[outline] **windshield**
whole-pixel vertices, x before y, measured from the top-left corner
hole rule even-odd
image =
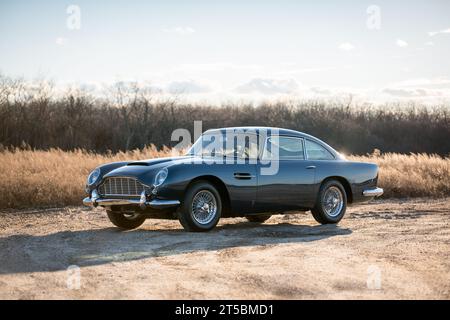
[[[215,133],[205,133],[197,140],[189,150],[187,154],[203,157],[224,157],[253,158],[257,158],[258,154],[258,145],[257,136],[254,134],[226,134],[219,132]]]

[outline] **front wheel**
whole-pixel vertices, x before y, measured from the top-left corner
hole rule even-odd
[[[107,214],[110,221],[116,226],[122,229],[129,230],[137,228],[143,224],[145,222],[146,218],[142,215],[138,213],[126,213],[118,211],[107,210]]]
[[[184,200],[177,213],[180,222],[186,231],[195,232],[209,231],[215,227],[221,217],[222,207],[222,203],[220,195],[216,188],[211,183],[204,181],[199,181],[190,186],[185,195]]]
[[[322,224],[334,224],[339,222],[343,217],[346,211],[347,203],[347,198],[346,193],[344,188],[340,182],[335,180],[331,180],[324,183],[320,188],[318,197],[316,203],[315,207],[311,210],[314,218],[316,221]]]

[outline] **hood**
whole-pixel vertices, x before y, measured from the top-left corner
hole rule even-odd
[[[150,159],[139,161],[135,161],[129,162],[105,174],[102,178],[115,177],[134,177],[143,182],[148,181],[153,179],[153,178],[159,170],[165,167],[171,166],[184,160],[193,158],[190,156],[179,156],[177,157],[168,157],[162,158]]]
[[[191,158],[191,156],[177,156],[175,157],[168,157],[152,159],[143,160],[131,162],[128,163],[127,166],[147,166],[147,167],[163,163],[165,163],[182,160],[187,158]]]

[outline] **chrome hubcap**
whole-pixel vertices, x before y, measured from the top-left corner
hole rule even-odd
[[[206,190],[202,190],[195,194],[192,203],[192,216],[195,220],[197,222],[204,225],[209,223],[213,220],[216,215],[217,209],[217,205],[215,197],[210,191]]]
[[[341,212],[344,205],[343,195],[340,189],[334,186],[333,186],[329,188],[325,192],[322,203],[324,210],[328,216],[333,217],[334,217],[338,216]]]

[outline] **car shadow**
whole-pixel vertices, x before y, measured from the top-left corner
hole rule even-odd
[[[0,274],[9,274],[31,272],[45,272],[65,270],[72,265],[82,267],[98,265],[156,257],[165,257],[195,252],[220,250],[229,248],[253,246],[260,246],[317,241],[331,237],[351,234],[351,230],[334,225],[299,225],[287,223],[273,224],[258,224],[246,222],[222,225],[207,233],[188,233],[180,229],[166,229],[150,230],[143,228],[130,231],[122,231],[116,228],[108,228],[74,231],[64,231],[43,235],[13,235],[0,238]]]

